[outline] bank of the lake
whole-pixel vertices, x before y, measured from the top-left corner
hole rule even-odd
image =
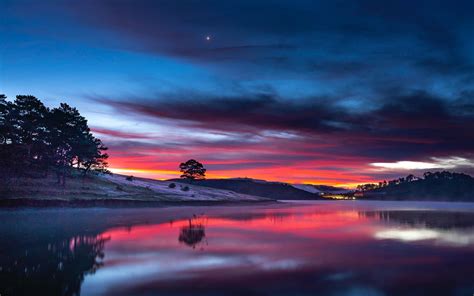
[[[231,191],[205,187],[193,184],[185,184],[169,181],[164,181],[140,178],[131,178],[121,175],[115,174],[113,175],[95,175],[84,178],[80,176],[68,178],[66,186],[59,186],[53,176],[42,178],[24,178],[16,180],[0,188],[0,206],[132,206],[139,206],[143,205],[154,206],[159,206],[163,204],[175,204],[183,202],[197,203],[232,202],[255,202],[268,201],[269,199],[262,197],[238,193]]]

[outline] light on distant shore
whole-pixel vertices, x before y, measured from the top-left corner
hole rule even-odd
[[[355,200],[356,198],[357,197],[345,195],[339,194],[319,194],[324,198],[330,199],[345,200]]]

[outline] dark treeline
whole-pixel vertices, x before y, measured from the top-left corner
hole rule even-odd
[[[449,172],[447,171],[443,171],[441,172],[425,172],[422,178],[417,177],[411,174],[406,177],[403,177],[396,179],[388,181],[384,181],[377,183],[370,183],[358,185],[356,189],[359,191],[367,191],[384,188],[397,186],[398,185],[412,182],[416,181],[420,181],[435,182],[443,180],[450,180],[471,182],[474,181],[472,177],[466,174]]]
[[[20,177],[47,177],[49,173],[55,173],[58,183],[65,186],[66,178],[72,171],[79,172],[85,177],[91,171],[107,172],[107,160],[108,156],[105,152],[107,149],[99,139],[93,136],[84,117],[80,115],[79,111],[65,103],[61,103],[59,107],[51,109],[47,107],[36,97],[28,95],[20,95],[12,102],[7,100],[6,95],[0,95],[0,176],[3,182]]]
[[[472,200],[474,197],[474,178],[466,174],[444,171],[439,172],[426,172],[420,178],[413,175],[409,175],[404,178],[395,179],[390,181],[384,181],[377,184],[373,183],[358,185],[357,190],[364,193],[364,195],[368,197],[372,196],[380,198],[384,196],[388,198],[403,199],[423,199],[446,200]]]
[[[410,182],[415,181],[421,179],[411,174],[406,177],[402,177],[397,179],[395,179],[388,181],[385,180],[381,182],[377,183],[373,183],[361,184],[356,187],[357,191],[368,191],[387,187]],[[424,174],[433,174],[429,172],[428,172]],[[438,172],[434,174],[439,174]]]

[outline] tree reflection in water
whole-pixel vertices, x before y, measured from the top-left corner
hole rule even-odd
[[[70,239],[64,239],[39,245],[34,245],[9,251],[9,257],[1,259],[0,280],[2,284],[2,294],[7,295],[80,295],[80,288],[85,275],[94,273],[103,265],[104,253],[104,244],[111,238],[99,236],[76,236]]]
[[[360,216],[374,219],[389,223],[398,223],[410,226],[423,226],[427,228],[449,229],[458,228],[470,228],[474,227],[474,215],[469,212],[430,211],[417,210],[388,210],[384,211],[363,211],[359,212]]]
[[[205,231],[204,223],[195,217],[188,220],[188,225],[181,227],[179,236],[178,241],[187,245],[194,249],[206,236]]]

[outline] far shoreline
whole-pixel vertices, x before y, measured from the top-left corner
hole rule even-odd
[[[464,204],[474,205],[474,202],[462,200],[433,200],[421,199],[417,200],[383,199],[375,199],[339,200],[341,199],[311,200],[304,199],[298,200],[204,200],[194,200],[172,201],[156,200],[124,199],[110,198],[112,199],[46,199],[24,198],[8,198],[6,199],[0,199],[0,210],[7,209],[19,209],[36,208],[40,209],[69,208],[115,208],[119,209],[148,208],[181,207],[198,206],[196,207],[219,206],[253,206],[283,204],[298,204],[328,202],[326,203],[339,202],[350,203],[381,202],[401,204],[419,203],[460,204]]]

